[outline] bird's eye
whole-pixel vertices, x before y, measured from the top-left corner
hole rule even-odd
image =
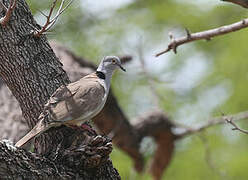
[[[112,63],[114,63],[115,65],[116,61],[115,58],[114,60],[113,58]]]

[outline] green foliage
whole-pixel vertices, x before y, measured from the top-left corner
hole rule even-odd
[[[113,89],[122,107],[130,119],[150,110],[154,107],[152,95],[146,78],[141,72],[138,50],[142,44],[148,72],[155,80],[156,89],[158,94],[163,97],[160,101],[160,105],[174,120],[192,127],[206,122],[211,116],[220,115],[220,111],[229,114],[243,111],[248,109],[248,75],[247,71],[248,67],[247,34],[247,29],[215,38],[208,42],[204,41],[194,42],[179,47],[176,55],[170,52],[157,59],[153,55],[166,47],[169,31],[176,37],[186,35],[185,30],[186,26],[191,32],[197,32],[233,23],[248,16],[247,10],[235,5],[216,0],[193,0],[189,1],[177,0],[135,0],[125,3],[117,8],[110,8],[104,3],[97,1],[92,4],[98,5],[98,11],[86,4],[93,1],[74,1],[74,3],[62,15],[56,25],[52,30],[53,34],[47,37],[51,39],[55,39],[74,51],[79,55],[97,62],[104,56],[111,54],[122,55],[129,54],[134,56],[133,62],[126,66],[127,74],[117,73],[113,78]],[[204,134],[208,147],[204,144],[198,134],[177,142],[175,155],[164,176],[166,180],[189,179],[209,179],[246,180],[248,176],[246,168],[248,161],[247,151],[248,145],[247,136],[231,130],[230,125],[224,125],[206,130]],[[150,174],[137,175],[132,168],[132,160],[125,154],[116,148],[111,155],[114,165],[120,173],[123,179],[130,179],[151,180]],[[39,23],[44,22],[46,18],[42,19],[38,9],[48,13],[51,1],[32,1],[28,1],[32,11]],[[241,126],[247,128],[246,121]]]

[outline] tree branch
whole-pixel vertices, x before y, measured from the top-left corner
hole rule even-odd
[[[6,12],[5,16],[0,19],[0,23],[2,26],[6,26],[7,22],[8,23],[12,13],[14,10],[16,6],[17,0],[11,0],[8,8],[6,8],[6,7],[1,0],[0,4]]]
[[[0,173],[1,179],[27,179],[31,180],[38,179],[49,179],[53,180],[66,179],[81,179],[104,180],[113,179],[120,180],[120,177],[117,172],[113,167],[111,162],[109,159],[109,155],[112,150],[112,143],[107,139],[99,135],[94,137],[87,137],[87,144],[83,143],[86,142],[83,138],[76,143],[81,143],[80,145],[76,144],[72,145],[70,148],[66,149],[59,147],[52,152],[52,157],[48,158],[39,155],[35,153],[31,153],[20,148],[16,148],[14,145],[7,141],[0,141]],[[82,130],[78,130],[77,133],[82,134]],[[76,142],[73,140],[72,144]]]
[[[248,8],[248,1],[246,0],[223,0],[221,1],[229,2],[239,5],[245,8]]]
[[[248,134],[248,131],[240,128],[237,124],[233,122],[232,117],[229,118],[225,117],[223,118],[225,119],[227,123],[231,124],[233,126],[232,130],[237,130],[243,133]]]
[[[191,34],[188,30],[186,30],[187,34],[186,36],[177,38],[174,38],[173,34],[170,34],[169,36],[171,41],[165,50],[155,55],[157,57],[168,52],[172,50],[175,52],[173,53],[177,53],[177,47],[184,44],[195,41],[205,39],[205,40],[209,40],[214,37],[217,36],[222,35],[236,31],[240,30],[244,28],[248,27],[248,18],[247,18],[243,20],[229,25],[219,27],[219,28],[212,29],[200,32],[194,33]]]
[[[58,0],[54,0],[52,5],[51,7],[48,15],[46,15],[42,12],[40,11],[46,18],[47,19],[46,22],[40,30],[35,29],[34,35],[35,37],[39,37],[43,34],[51,29],[54,25],[58,19],[61,14],[70,6],[73,1],[74,0],[70,0],[68,4],[63,8],[65,1],[66,0],[62,0],[59,8],[55,16],[51,19],[53,12],[54,9],[56,5],[57,1]]]
[[[180,134],[176,134],[177,138],[180,138],[197,133],[202,131],[210,127],[221,124],[226,123],[226,119],[232,119],[232,121],[236,121],[248,118],[248,111],[244,111],[236,114],[230,115],[224,117],[222,116],[213,118],[209,120],[208,121],[206,124],[201,126],[197,128],[195,128],[189,129],[191,128],[186,129],[186,131]]]

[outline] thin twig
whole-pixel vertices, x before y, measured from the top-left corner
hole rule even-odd
[[[4,9],[6,12],[5,16],[0,19],[0,23],[2,26],[6,26],[10,19],[11,15],[14,10],[16,6],[17,0],[10,0],[10,3],[8,8],[6,8],[6,7],[2,2],[1,0],[1,5]]]
[[[183,44],[184,44],[195,41],[205,39],[205,40],[209,40],[214,37],[232,32],[237,31],[244,28],[248,27],[248,18],[247,18],[243,20],[229,25],[219,27],[219,28],[212,29],[200,32],[194,33],[191,34],[188,30],[186,30],[187,34],[186,36],[177,38],[174,38],[172,34],[170,32],[169,38],[170,36],[171,41],[165,50],[155,55],[157,57],[170,51],[171,50],[173,50],[175,54],[176,53],[177,47]]]
[[[203,131],[203,130],[213,126],[221,124],[226,123],[226,119],[232,119],[232,121],[236,121],[248,118],[248,111],[244,111],[236,114],[225,116],[225,118],[223,118],[223,116],[213,118],[209,120],[208,121],[206,124],[201,126],[197,128],[187,128],[184,133],[178,134],[177,133],[177,138],[180,138],[197,133]]]
[[[34,35],[34,36],[39,37],[40,37],[41,34],[46,31],[47,26],[51,23],[50,20],[51,16],[56,5],[57,0],[54,0],[49,12],[50,13],[46,16],[45,17],[47,18],[46,22],[42,28],[41,29],[41,30],[35,32]]]
[[[61,4],[58,11],[57,12],[56,16],[53,18],[51,22],[52,22],[51,25],[46,29],[48,30],[55,24],[61,14],[72,4],[73,0],[71,0],[63,9],[64,1],[65,0],[62,0]]]
[[[5,12],[9,9],[3,4],[2,0],[0,0],[0,5],[3,7]]]
[[[44,34],[53,27],[56,22],[61,14],[70,6],[73,1],[74,0],[70,0],[68,4],[63,8],[64,4],[65,4],[65,0],[62,0],[58,10],[55,16],[51,19],[53,12],[57,2],[57,0],[54,0],[52,5],[51,7],[48,15],[46,15],[42,12],[40,10],[40,13],[44,15],[46,18],[46,22],[41,29],[37,31],[37,29],[34,33],[35,38],[36,37],[40,37],[43,33]]]
[[[226,118],[228,117],[224,117],[225,121],[233,126],[232,130],[237,130],[243,133],[248,134],[248,131],[240,128],[235,122],[234,124],[232,117]]]

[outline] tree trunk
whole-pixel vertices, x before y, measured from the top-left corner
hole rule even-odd
[[[24,0],[19,0],[7,26],[0,26],[0,76],[7,85],[19,103],[24,117],[29,127],[32,128],[37,122],[37,118],[41,112],[44,104],[56,89],[61,85],[69,83],[69,79],[60,62],[49,45],[45,36],[43,35],[39,38],[35,38],[32,33],[35,27],[39,29],[39,27],[33,18],[28,6]],[[73,130],[70,128],[64,126],[56,128],[52,128],[35,140],[35,151],[38,155],[25,152],[19,149],[13,150],[15,148],[3,142],[0,147],[0,154],[1,166],[6,168],[0,168],[0,174],[4,175],[4,170],[11,170],[13,177],[18,177],[27,178],[24,173],[38,173],[40,176],[29,176],[33,179],[45,179],[46,175],[55,171],[62,172],[62,177],[68,179],[99,179],[98,175],[102,177],[101,179],[120,179],[118,174],[108,159],[112,148],[112,144],[109,139],[90,132],[83,132],[79,130]],[[44,172],[37,169],[43,167],[51,167],[53,171]],[[4,1],[7,7],[10,1]],[[50,179],[59,179],[55,175]],[[4,16],[3,9],[1,15]]]

